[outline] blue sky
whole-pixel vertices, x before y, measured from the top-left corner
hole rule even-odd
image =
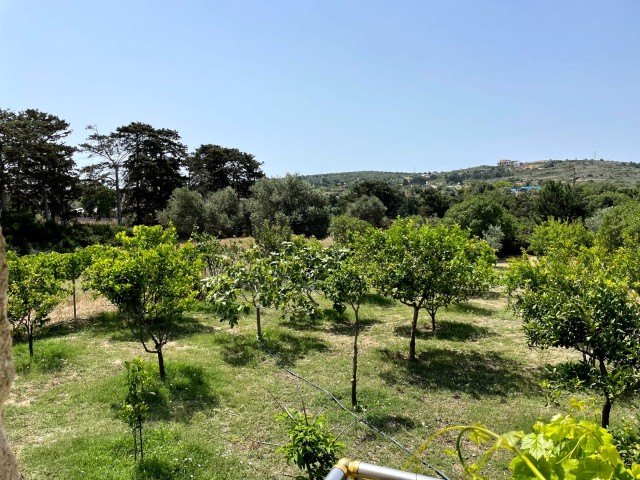
[[[178,131],[191,150],[206,142],[254,153],[268,175],[303,174],[363,170],[406,171],[439,171],[497,162],[501,158],[531,161],[540,159],[597,158],[640,162],[640,2],[633,0],[595,1],[501,0],[384,1],[326,0],[202,1],[191,0],[0,0],[0,107],[15,110],[34,108],[66,118],[74,130],[70,144],[83,142],[86,124],[96,124],[103,133],[136,120]]]

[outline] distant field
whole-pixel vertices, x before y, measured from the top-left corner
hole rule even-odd
[[[14,353],[18,374],[5,415],[6,429],[19,458],[26,479],[126,479],[130,478],[221,479],[285,479],[298,474],[274,449],[285,440],[284,427],[273,420],[280,411],[270,393],[290,409],[302,409],[302,401],[312,413],[324,412],[346,446],[345,457],[403,469],[408,459],[395,445],[354,420],[321,392],[292,377],[280,367],[287,367],[335,393],[345,404],[349,404],[352,343],[350,316],[339,316],[329,309],[321,320],[284,321],[274,311],[266,315],[263,329],[267,345],[279,364],[255,341],[255,324],[251,315],[232,330],[204,310],[193,313],[165,350],[169,381],[151,406],[151,418],[144,429],[147,440],[146,469],[136,469],[131,453],[131,435],[116,410],[125,393],[123,361],[140,355],[153,365],[156,356],[146,354],[118,319],[109,303],[82,293],[79,306],[80,322],[73,324],[69,301],[55,312],[56,321],[39,334],[35,344],[36,360],[30,365],[26,343],[15,344]],[[546,418],[564,408],[547,405],[537,386],[543,364],[566,358],[564,352],[528,350],[518,322],[505,307],[503,297],[479,299],[441,311],[435,336],[422,320],[417,344],[418,362],[407,362],[411,311],[404,306],[372,295],[361,312],[365,327],[360,344],[359,398],[364,408],[363,417],[413,450],[432,433],[445,426],[483,422],[497,431],[528,428],[540,417]],[[454,479],[462,477],[458,465],[442,452],[447,445],[443,437],[428,450],[427,459]],[[489,478],[507,478],[505,459],[490,462]],[[616,421],[630,407],[617,403],[612,416]],[[426,468],[422,473],[437,476]]]

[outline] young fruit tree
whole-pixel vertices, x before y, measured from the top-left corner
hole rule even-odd
[[[640,376],[640,347],[637,340],[640,334],[640,308],[637,295],[630,288],[622,266],[605,252],[595,248],[580,250],[573,258],[562,254],[551,254],[532,261],[525,256],[511,263],[510,270],[506,278],[511,304],[514,310],[522,319],[529,346],[544,349],[552,347],[572,349],[583,354],[580,362],[569,362],[554,368],[551,386],[565,389],[588,388],[599,391],[604,398],[601,425],[606,428],[609,424],[611,410],[614,400],[637,389]]]
[[[360,307],[365,297],[369,293],[370,285],[362,259],[354,255],[350,250],[334,250],[334,256],[337,261],[333,269],[329,271],[323,286],[326,296],[337,305],[349,305],[353,311],[355,320],[353,325],[354,335],[351,387],[351,399],[353,408],[357,408],[357,379],[358,357],[358,339],[360,331],[360,319],[359,315]]]
[[[469,232],[457,226],[440,225],[433,227],[427,225],[417,226],[410,220],[398,219],[387,231],[378,230],[356,239],[356,248],[362,249],[369,261],[374,286],[383,294],[413,308],[409,360],[415,360],[415,344],[419,312],[423,308],[430,314],[434,332],[436,327],[436,314],[439,308],[464,301],[473,296],[482,294],[492,286],[495,277],[493,269],[496,259],[493,249],[484,241],[470,236]]]
[[[78,249],[72,253],[60,254],[60,274],[64,280],[71,281],[72,283],[72,289],[73,307],[74,321],[77,321],[76,283],[76,282],[90,263],[91,259],[89,252],[84,249]]]
[[[15,330],[22,330],[27,335],[30,356],[33,357],[34,353],[33,349],[34,331],[44,325],[49,319],[48,315],[67,293],[63,286],[63,280],[57,277],[55,273],[55,268],[48,254],[43,253],[32,255],[18,256],[14,253],[8,251],[7,262],[9,271],[7,315]]]
[[[221,255],[218,260],[218,274],[205,279],[205,288],[207,292],[207,300],[213,307],[214,311],[220,315],[222,321],[227,321],[233,326],[237,324],[241,315],[246,314],[254,307],[256,314],[257,340],[262,340],[261,312],[263,308],[280,306],[283,298],[280,294],[281,277],[278,273],[279,269],[278,259],[272,254],[263,253],[257,247],[241,251],[237,251],[232,255]]]
[[[163,349],[179,326],[182,315],[195,302],[202,264],[195,253],[195,247],[190,243],[178,245],[176,231],[172,226],[164,230],[160,227],[135,226],[131,237],[122,232],[116,235],[121,247],[106,247],[94,252],[93,262],[85,272],[85,286],[102,294],[116,306],[133,334],[141,343],[146,352],[157,354],[160,378],[164,382],[166,377],[163,354]]]

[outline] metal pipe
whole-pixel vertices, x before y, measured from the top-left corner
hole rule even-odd
[[[346,478],[351,478],[355,480],[439,480],[432,477],[426,476],[376,465],[357,461],[350,461],[347,459],[342,459],[333,468],[325,478],[325,480],[343,480]]]

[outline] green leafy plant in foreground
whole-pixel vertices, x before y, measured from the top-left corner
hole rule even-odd
[[[122,403],[119,411],[122,419],[130,426],[133,435],[134,457],[137,460],[139,450],[140,454],[140,459],[144,461],[143,434],[143,425],[147,418],[148,406],[145,400],[145,396],[149,393],[149,388],[153,383],[152,374],[141,358],[135,358],[134,360],[125,362],[125,366],[127,370],[127,376],[128,390],[125,399]]]
[[[511,480],[598,479],[610,479],[623,480],[640,478],[640,465],[633,463],[625,465],[615,443],[613,435],[592,421],[558,414],[547,423],[540,421],[533,425],[533,432],[513,431],[503,434],[497,434],[481,424],[448,427],[437,432],[419,449],[418,455],[422,454],[434,438],[447,432],[457,432],[456,447],[450,454],[457,457],[467,477],[476,480],[484,480],[490,478],[482,475],[482,470],[496,451],[505,450],[514,455],[509,467],[512,471]],[[488,446],[487,450],[474,463],[468,463],[463,452],[463,444],[466,439],[479,446]],[[574,406],[582,409],[583,403],[574,401]]]
[[[306,413],[287,411],[276,416],[279,421],[283,420],[288,422],[287,431],[289,438],[289,442],[278,449],[285,457],[288,463],[292,463],[307,473],[309,480],[320,479],[324,478],[338,459],[343,450],[344,446],[330,430],[325,417],[321,415],[312,418]]]

